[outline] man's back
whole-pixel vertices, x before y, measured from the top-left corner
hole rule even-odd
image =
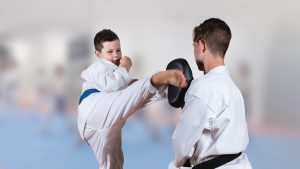
[[[201,156],[203,157],[212,155],[227,154],[231,154],[240,152],[245,150],[247,146],[249,138],[248,139],[247,123],[246,125],[244,103],[243,98],[240,91],[234,83],[231,78],[226,67],[224,66],[219,66],[209,72],[201,78],[198,79],[192,84],[187,96],[189,95],[193,95],[202,100],[206,104],[210,107],[212,114],[210,122],[210,127],[211,131],[206,133],[205,130],[198,143],[199,145],[199,151],[201,148]],[[205,137],[210,137],[209,142]]]
[[[230,154],[234,154],[245,151],[249,141],[247,128],[243,98],[240,91],[232,80],[226,67],[224,66],[218,66],[210,71],[205,75],[193,81],[187,92],[185,99],[186,104],[181,115],[181,120],[174,131],[173,138],[173,142],[175,150],[178,145],[187,144],[192,144],[187,146],[186,145],[186,150],[178,150],[177,156],[177,160],[183,159],[189,157],[192,164],[196,165],[219,155]],[[183,156],[184,152],[190,152],[188,153]],[[183,135],[181,131],[185,131],[185,134]],[[184,119],[188,119],[190,121],[185,121]],[[244,158],[248,158],[244,154]]]

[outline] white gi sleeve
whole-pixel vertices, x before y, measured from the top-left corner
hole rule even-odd
[[[202,134],[204,129],[211,130],[210,123],[210,119],[215,117],[213,111],[203,100],[196,96],[189,94],[186,98],[185,106],[181,114],[179,123],[178,123],[172,136],[173,149],[175,153],[175,161],[171,162],[168,168],[174,168],[183,166],[187,159],[193,156],[194,151],[194,147],[196,143],[200,138]]]

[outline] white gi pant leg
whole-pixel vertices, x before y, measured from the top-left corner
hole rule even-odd
[[[89,96],[87,102],[81,102],[92,110],[89,115],[86,122],[83,134],[84,139],[86,140],[93,150],[99,163],[101,169],[123,169],[123,154],[121,144],[121,130],[125,123],[127,118],[149,101],[154,96],[157,91],[157,89],[151,85],[149,78],[145,80],[139,80],[134,83],[125,89],[121,91],[106,93],[98,93],[94,95]]]

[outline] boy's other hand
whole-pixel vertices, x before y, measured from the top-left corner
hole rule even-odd
[[[121,67],[125,67],[128,72],[129,72],[130,69],[132,65],[132,62],[130,58],[126,56],[123,56],[120,61],[120,65]]]

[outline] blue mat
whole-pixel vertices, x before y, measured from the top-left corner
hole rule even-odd
[[[0,120],[0,168],[3,169],[92,169],[98,169],[98,165],[92,151],[85,143],[80,146],[76,146],[76,138],[78,138],[76,131],[69,130],[66,126],[66,119],[60,116],[53,118],[50,122],[48,133],[41,132],[43,126],[44,120],[40,115],[33,113],[22,117],[12,115],[6,116]],[[160,141],[155,141],[146,130],[143,123],[134,121],[130,121],[123,129],[123,148],[125,159],[124,169],[140,169],[140,165],[144,169],[166,169],[169,163],[174,157],[171,144],[171,139],[172,129],[166,128],[159,128],[157,129],[161,136]],[[282,138],[260,135],[252,136],[247,152],[248,156],[252,164],[254,169],[280,169],[284,168],[289,169],[300,169],[300,164],[298,157],[298,153],[300,150],[299,140],[294,139]]]

